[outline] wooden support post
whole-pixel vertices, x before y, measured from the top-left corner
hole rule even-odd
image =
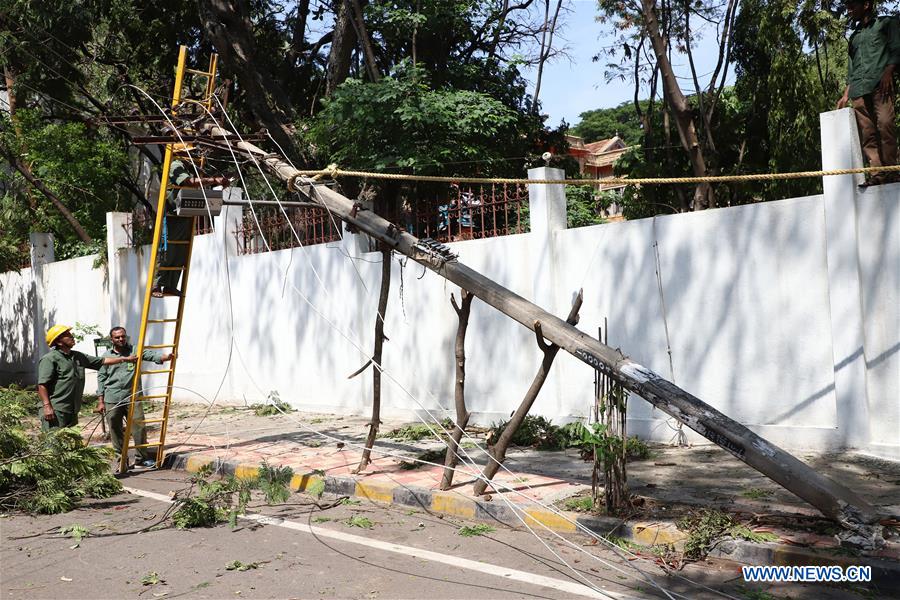
[[[521,404],[510,419],[501,435],[490,451],[490,458],[482,473],[482,478],[476,481],[473,487],[474,495],[484,494],[488,481],[492,479],[505,459],[507,449],[515,433],[519,429],[542,388],[550,371],[551,366],[560,348],[557,344],[547,344],[544,340],[541,321],[534,321],[534,327],[537,343],[543,354],[542,362]],[[583,301],[583,290],[579,290],[566,322],[574,326],[579,321],[578,313]]]
[[[373,397],[372,416],[369,425],[369,430],[361,460],[354,473],[358,473],[364,470],[371,461],[371,450],[376,439],[380,423],[381,379],[381,371],[383,344],[385,339],[384,332],[384,320],[390,288],[392,257],[392,250],[385,244],[381,244],[382,261],[380,293],[376,318],[374,348],[372,361],[373,367]]]
[[[451,303],[458,317],[458,327],[455,344],[455,402],[456,418],[455,427],[450,436],[444,463],[445,467],[443,473],[440,490],[448,490],[452,484],[454,471],[459,459],[458,451],[460,442],[470,417],[466,407],[464,391],[465,385],[465,340],[473,295],[462,289],[461,294],[462,306],[457,305],[455,298],[451,293]]]
[[[211,126],[206,128],[207,134],[227,136],[235,148],[255,157],[257,161],[290,185],[320,203],[346,222],[470,292],[486,303],[529,329],[534,329],[534,322],[541,322],[543,337],[596,370],[602,371],[642,398],[681,422],[815,507],[825,515],[871,539],[877,544],[880,537],[879,514],[871,504],[847,488],[821,474],[795,457],[656,373],[588,335],[457,260],[449,260],[423,248],[416,237],[396,227],[372,211],[362,211],[351,217],[353,201],[308,178],[303,179],[299,171],[286,162],[247,142],[239,142],[235,136],[223,128]]]

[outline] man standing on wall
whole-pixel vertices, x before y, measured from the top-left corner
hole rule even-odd
[[[894,120],[894,72],[900,61],[900,29],[897,18],[890,16],[876,16],[874,6],[874,0],[843,0],[854,28],[849,40],[848,82],[843,95],[836,106],[842,109],[849,101],[854,109],[860,134],[862,148],[870,167],[896,165],[898,152]],[[868,178],[867,185],[875,185],[895,180],[894,172],[878,172]]]
[[[186,242],[190,239],[193,217],[180,217],[174,214],[176,190],[168,193],[166,200],[166,214],[163,223],[163,234],[157,254],[157,262],[152,292],[153,297],[180,296],[179,283],[182,271],[177,269],[186,266],[188,250]],[[198,177],[193,168],[189,153],[197,151],[195,147],[185,144],[175,144],[173,148],[173,157],[169,171],[169,185],[187,188],[198,188],[206,186],[228,186],[230,179],[224,176]],[[160,267],[176,268],[176,270],[161,270]]]
[[[101,367],[98,374],[98,412],[105,413],[113,445],[117,453],[121,454],[124,440],[124,424],[128,414],[135,371],[134,364],[119,363]],[[114,358],[132,355],[132,346],[128,344],[127,331],[118,325],[109,332],[114,347],[106,352],[103,358]],[[135,445],[146,445],[146,432],[143,424],[144,416],[142,402],[135,402],[131,434]],[[156,466],[156,453],[146,448],[137,448],[136,464],[146,467]],[[174,353],[163,353],[145,349],[141,356],[144,361],[151,361],[160,364],[174,359]]]
[[[78,424],[78,414],[81,408],[85,380],[84,369],[89,368],[97,370],[106,365],[116,365],[122,363],[135,363],[137,356],[127,355],[104,358],[86,355],[73,349],[76,343],[69,326],[58,324],[53,326],[47,331],[46,338],[50,351],[41,358],[38,368],[37,392],[42,404],[40,416],[42,431],[48,431],[54,428],[74,426]]]

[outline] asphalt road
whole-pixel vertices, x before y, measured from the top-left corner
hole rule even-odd
[[[744,585],[734,564],[709,562],[693,565],[672,577],[648,560],[630,560],[580,537],[569,537],[569,544],[548,534],[536,535],[499,526],[495,531],[472,537],[459,536],[459,528],[475,523],[402,508],[368,503],[342,504],[322,509],[309,496],[293,494],[286,504],[271,507],[255,497],[248,510],[250,519],[242,519],[234,530],[225,524],[210,528],[177,530],[167,518],[169,493],[189,487],[187,474],[162,471],[133,475],[122,482],[135,491],[102,501],[89,501],[71,513],[49,516],[6,515],[0,521],[0,593],[3,598],[354,598],[426,598],[433,600],[448,598],[664,598],[668,597],[762,599],[783,598],[847,598],[848,591],[814,584],[770,587]],[[86,528],[90,534],[79,542],[59,530],[76,524]],[[236,560],[250,569],[228,569]],[[324,498],[319,505],[326,506],[335,499]]]

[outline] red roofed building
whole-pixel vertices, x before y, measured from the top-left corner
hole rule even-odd
[[[577,160],[580,172],[588,178],[593,178],[599,180],[597,188],[598,192],[609,190],[620,191],[625,187],[622,185],[603,185],[602,180],[614,177],[614,164],[623,154],[632,148],[625,145],[624,141],[616,135],[612,138],[584,144],[583,138],[567,134],[566,138],[569,145],[569,155]],[[613,202],[608,208],[602,211],[601,215],[611,220],[617,220],[622,219],[620,202]]]
[[[602,179],[614,177],[613,168],[615,161],[631,148],[625,145],[624,141],[617,136],[612,138],[584,144],[583,138],[567,134],[566,138],[570,146],[568,153],[577,160],[581,172],[590,178]],[[616,189],[624,186],[603,186],[603,189]]]

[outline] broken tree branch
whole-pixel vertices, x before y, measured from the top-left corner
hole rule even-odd
[[[366,363],[354,372],[347,377],[347,379],[351,379],[364,372],[367,367],[372,364],[372,359],[369,359]]]

